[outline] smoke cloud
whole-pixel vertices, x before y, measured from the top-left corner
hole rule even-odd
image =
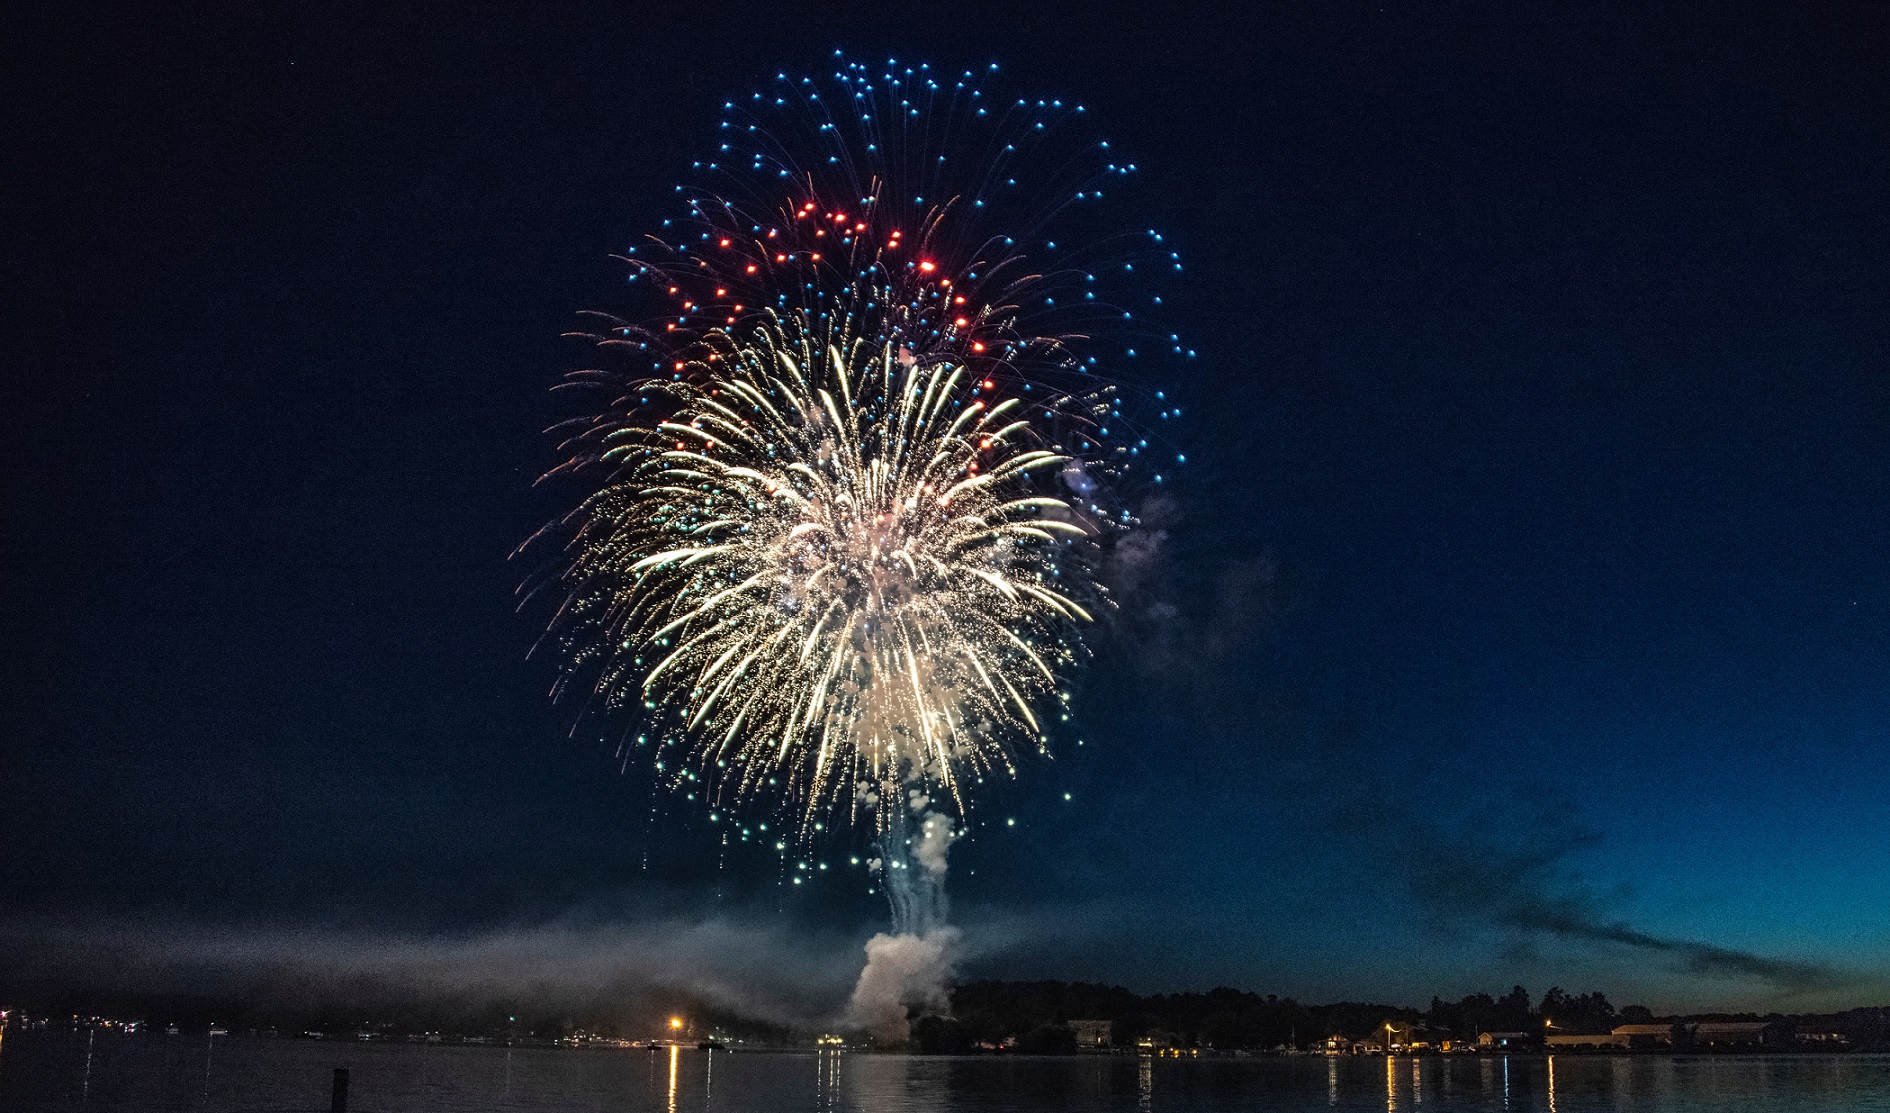
[[[923,1013],[944,1014],[950,1006],[949,986],[963,934],[956,927],[940,925],[923,934],[875,934],[866,944],[867,963],[854,989],[846,1015],[846,1026],[870,1032],[876,1040],[889,1043],[902,1042],[910,1036],[909,1015],[915,1008]]]
[[[810,1035],[842,1029],[871,1031],[892,1042],[904,1039],[910,1011],[943,1013],[956,967],[1007,952],[1068,944],[1071,922],[1101,922],[1097,908],[972,909],[973,930],[938,924],[923,932],[884,932],[866,941],[867,970],[861,968],[861,930],[812,928],[803,920],[755,909],[714,916],[654,915],[641,920],[589,912],[499,928],[446,932],[88,916],[15,916],[0,918],[0,999],[35,1010],[110,1009],[156,1022],[170,1018],[258,1024],[354,1025],[369,1020],[472,1030],[515,1013],[522,1023],[565,1022],[630,1036],[650,1034],[674,1013],[760,1035]]]
[[[924,816],[920,824],[919,833],[914,843],[912,856],[917,865],[928,875],[942,881],[946,868],[946,857],[951,841],[957,836],[950,817],[935,813]]]
[[[876,934],[866,945],[867,962],[856,983],[846,1014],[847,1027],[866,1030],[877,1040],[888,1043],[904,1042],[910,1035],[909,1016],[914,1012],[942,1014],[950,1008],[949,988],[955,960],[962,944],[962,932],[944,923],[947,907],[943,889],[949,848],[958,833],[950,816],[929,810],[931,800],[914,790],[908,794],[905,807],[893,806],[889,811],[879,868],[893,912],[893,932]]]
[[[832,1022],[857,964],[854,934],[812,933],[789,921],[768,925],[723,918],[675,918],[626,923],[574,919],[461,934],[380,933],[311,927],[219,926],[145,922],[12,919],[0,924],[0,972],[17,993],[21,987],[53,986],[94,996],[219,997],[311,1011],[401,1009],[423,1001],[434,1013],[460,1019],[507,1002],[568,1014],[627,1021],[683,1002],[710,1011],[785,1027],[812,1028]]]
[[[1269,636],[1292,605],[1290,598],[1297,589],[1281,583],[1281,568],[1269,558],[1226,559],[1222,554],[1194,554],[1192,559],[1175,560],[1170,529],[1181,518],[1181,506],[1166,495],[1149,499],[1139,510],[1141,528],[1115,539],[1100,574],[1119,604],[1112,630],[1129,651],[1124,655],[1143,673],[1183,683],[1205,693],[1227,686],[1220,668]]]

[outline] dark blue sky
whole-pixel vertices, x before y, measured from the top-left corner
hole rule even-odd
[[[714,828],[680,807],[652,829],[647,785],[547,700],[549,664],[524,659],[542,615],[513,615],[513,546],[562,504],[530,483],[551,462],[549,385],[587,355],[559,337],[577,310],[627,305],[614,252],[669,213],[673,182],[709,143],[717,106],[782,69],[820,68],[836,47],[958,65],[1001,60],[1017,93],[1081,97],[1146,173],[1141,205],[1192,262],[1175,321],[1202,355],[1182,397],[1193,472],[1175,487],[1153,593],[1175,616],[1131,623],[1104,644],[1079,708],[1087,744],[994,794],[954,856],[953,893],[984,949],[969,971],[1401,1000],[1555,982],[1661,1005],[1862,1003],[1890,996],[1890,773],[1882,756],[1890,717],[1890,405],[1885,22],[1866,5],[1465,4],[1445,10],[1346,3],[1190,13],[1164,6],[550,7],[523,14],[127,4],[90,16],[47,5],[9,39],[0,446],[5,485],[0,895],[14,935],[149,915],[184,924],[416,934],[709,915],[788,932],[864,933],[884,914],[837,840],[822,880],[778,895],[773,855],[716,855]]]

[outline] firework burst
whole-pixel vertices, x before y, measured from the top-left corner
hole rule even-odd
[[[1092,142],[1043,190],[1018,189],[1011,160],[1082,109],[1020,101],[994,116],[969,72],[949,89],[921,68],[874,73],[851,63],[826,83],[790,82],[752,107],[788,117],[771,127],[728,104],[720,159],[698,168],[726,178],[727,190],[688,195],[684,226],[629,253],[634,278],[657,288],[664,316],[636,323],[609,317],[593,340],[645,362],[636,373],[578,372],[572,385],[607,387],[609,401],[566,426],[559,471],[594,476],[594,493],[547,531],[564,545],[548,580],[564,597],[551,628],[569,666],[559,689],[583,689],[596,707],[653,727],[665,777],[701,783],[717,804],[761,796],[797,815],[803,832],[839,808],[856,815],[894,791],[950,801],[960,814],[985,776],[1014,774],[1019,754],[1047,750],[1050,724],[1067,718],[1067,678],[1084,655],[1083,632],[1112,606],[1095,572],[1111,538],[1136,524],[1117,494],[1134,468],[1149,472],[1145,440],[1130,434],[1116,387],[1095,374],[1097,325],[1126,337],[1133,312],[1098,294],[1096,259],[1058,248],[1049,231],[1072,205],[1102,198],[1101,184],[1132,172]],[[811,155],[793,160],[781,134],[812,135]],[[974,172],[956,185],[947,170],[962,153]],[[1133,256],[1111,273],[1133,276]]]

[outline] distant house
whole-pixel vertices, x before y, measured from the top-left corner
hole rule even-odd
[[[1522,1031],[1509,1031],[1507,1032],[1481,1032],[1477,1038],[1477,1048],[1483,1051],[1502,1051],[1530,1049],[1538,1046],[1540,1039],[1539,1033]]]
[[[1747,1047],[1764,1047],[1787,1046],[1792,1043],[1792,1027],[1788,1022],[1774,1021],[1750,1021],[1746,1022],[1702,1022],[1688,1026],[1689,1042],[1700,1048],[1725,1049]]]
[[[1068,1022],[1068,1026],[1074,1031],[1076,1047],[1080,1050],[1107,1049],[1111,1046],[1112,1022],[1107,1020],[1073,1020]]]
[[[1379,1030],[1373,1052],[1408,1054],[1426,1051],[1435,1046],[1436,1042],[1448,1033],[1414,1022],[1386,1022]]]
[[[1676,1039],[1676,1029],[1683,1027],[1672,1024],[1645,1023],[1619,1025],[1613,1029],[1613,1034],[1624,1039],[1628,1048],[1638,1049],[1674,1046]]]
[[[1547,1050],[1626,1050],[1630,1046],[1629,1037],[1612,1032],[1592,1033],[1558,1032],[1546,1033],[1543,1042]]]

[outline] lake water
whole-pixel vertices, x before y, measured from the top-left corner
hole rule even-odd
[[[706,1052],[694,1050],[542,1049],[227,1038],[145,1036],[15,1033],[0,1044],[0,1110],[171,1110],[192,1113],[322,1113],[328,1109],[333,1067],[350,1068],[352,1113],[534,1113],[569,1110],[620,1113],[1015,1113],[1200,1113],[1229,1110],[1438,1112],[1515,1110],[1572,1113],[1620,1109],[1655,1111],[1890,1111],[1890,1056],[1616,1056],[1408,1059],[1303,1057],[1173,1060],[1120,1057],[920,1057],[844,1052]]]

